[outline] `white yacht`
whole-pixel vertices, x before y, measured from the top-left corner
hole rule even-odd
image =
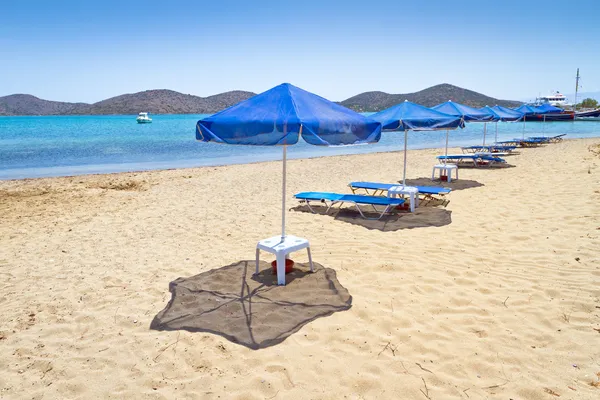
[[[537,104],[542,104],[546,103],[551,105],[554,106],[564,107],[564,106],[568,105],[567,100],[567,98],[562,94],[557,91],[557,92],[551,94],[546,96],[542,96],[537,98],[536,101]]]
[[[139,123],[151,123],[152,121],[153,120],[149,117],[147,112],[140,112],[136,120]]]

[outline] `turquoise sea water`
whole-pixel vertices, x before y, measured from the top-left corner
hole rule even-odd
[[[153,124],[137,124],[133,115],[121,116],[74,116],[0,117],[0,179],[11,179],[173,168],[243,163],[281,159],[281,148],[271,147],[230,146],[196,142],[195,137],[195,123],[206,115],[153,115]],[[384,133],[378,144],[327,148],[312,146],[302,142],[288,148],[288,157],[294,158],[390,151],[403,149],[403,133]],[[576,121],[578,122],[526,123],[524,136],[552,135],[566,133],[568,138],[600,137],[600,122]],[[483,137],[483,124],[474,123],[462,130],[450,131],[450,146],[481,144]],[[435,132],[409,132],[408,147],[412,149],[444,147],[445,131]],[[522,136],[523,123],[498,123],[498,141]],[[488,144],[494,141],[495,124],[488,124]]]

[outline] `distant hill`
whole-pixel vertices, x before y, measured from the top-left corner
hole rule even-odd
[[[93,104],[79,103],[67,103],[42,100],[34,96],[18,94],[0,97],[0,115],[98,115],[121,114],[136,114],[142,111],[149,112],[153,114],[211,114],[254,96],[253,92],[235,91],[223,93],[205,98],[169,90],[150,90],[131,94],[126,94],[107,99]]]
[[[79,103],[68,103],[43,100],[30,95],[18,94],[0,97],[0,115],[99,115],[122,114],[136,114],[143,111],[153,114],[210,114],[215,113],[255,95],[254,93],[245,91],[231,91],[207,97],[201,97],[164,89],[160,89],[116,96],[93,104]],[[366,92],[352,97],[339,103],[358,112],[380,111],[406,100],[430,107],[449,100],[477,107],[496,104],[511,107],[520,105],[519,102],[495,99],[479,93],[448,84],[440,84],[415,93],[403,94],[390,94],[383,92]]]
[[[0,115],[55,115],[75,113],[80,108],[87,106],[85,103],[71,103],[43,100],[31,95],[25,94],[15,94],[7,96],[0,97]]]
[[[418,92],[405,94],[390,94],[383,92],[364,92],[339,103],[344,106],[360,112],[380,111],[390,107],[406,100],[423,105],[427,107],[431,107],[449,100],[475,107],[482,107],[486,105],[499,105],[509,107],[515,107],[520,105],[520,102],[496,99],[476,92],[448,84],[440,84],[423,90]]]
[[[204,98],[188,94],[183,94],[175,91],[162,89],[164,90],[151,90],[130,94],[122,95],[107,99],[76,110],[76,114],[95,115],[120,114],[136,114],[142,111],[148,112],[152,114],[212,114],[246,99],[253,96],[255,93],[240,91],[234,91]]]

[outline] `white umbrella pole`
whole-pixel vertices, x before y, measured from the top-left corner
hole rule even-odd
[[[282,232],[281,236],[282,242],[285,238],[285,218],[286,214],[285,210],[286,198],[286,161],[287,145],[283,145],[283,169],[282,192]]]
[[[483,142],[483,146],[485,146],[486,137],[487,129],[487,122],[484,122],[484,127]]]
[[[546,137],[545,136],[545,127],[546,119],[546,115],[544,115],[543,120],[543,132],[542,136]]]
[[[403,181],[403,186],[406,186],[406,178],[407,158],[407,130],[404,130],[404,162]]]
[[[498,131],[498,120],[496,123],[495,138],[495,143],[499,142],[497,141]]]
[[[450,130],[446,130],[446,137],[445,148],[445,152],[444,165],[446,165],[447,161],[448,149],[449,131]]]
[[[523,124],[522,139],[524,140],[525,129],[526,117],[525,115],[523,118]]]

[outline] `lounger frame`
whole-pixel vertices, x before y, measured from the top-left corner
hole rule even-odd
[[[367,201],[363,202],[359,202],[349,199],[343,195],[340,195],[339,199],[327,199],[325,198],[317,199],[297,198],[300,203],[305,203],[311,212],[317,213],[312,207],[310,203],[312,201],[317,201],[323,204],[327,207],[325,213],[329,213],[329,211],[337,205],[339,205],[340,210],[343,203],[348,203],[353,204],[361,216],[363,218],[367,220],[380,220],[385,215],[389,213],[394,208],[403,204],[404,204],[404,200],[400,199],[395,199],[394,204],[385,205],[385,209],[383,211],[379,211],[375,206]],[[359,204],[371,206],[374,212],[380,216],[376,218],[371,218],[366,216],[359,206]]]
[[[352,182],[347,185],[354,194],[359,194],[363,193],[367,195],[374,196],[386,196],[385,193],[389,190],[386,188],[369,188],[357,186],[353,185],[353,184],[358,182]],[[421,201],[425,201],[426,202],[434,200],[439,200],[444,202],[444,204],[447,204],[447,201],[444,197],[449,193],[426,193],[419,191],[418,195],[419,195]],[[394,186],[398,186],[401,184],[391,185]],[[439,198],[435,196],[441,197]]]
[[[493,157],[490,153],[490,156],[480,155],[482,154],[476,155],[477,154],[469,155],[464,154],[460,155],[437,156],[437,160],[446,160],[451,162],[457,165],[472,165],[477,168],[485,167],[488,168],[494,165],[499,164],[503,164],[507,162],[503,159],[498,157]]]
[[[461,150],[466,154],[471,154],[484,153],[492,155],[499,152],[506,153],[512,153],[516,148],[516,146],[494,145],[487,145],[483,146],[470,146],[462,147]]]

